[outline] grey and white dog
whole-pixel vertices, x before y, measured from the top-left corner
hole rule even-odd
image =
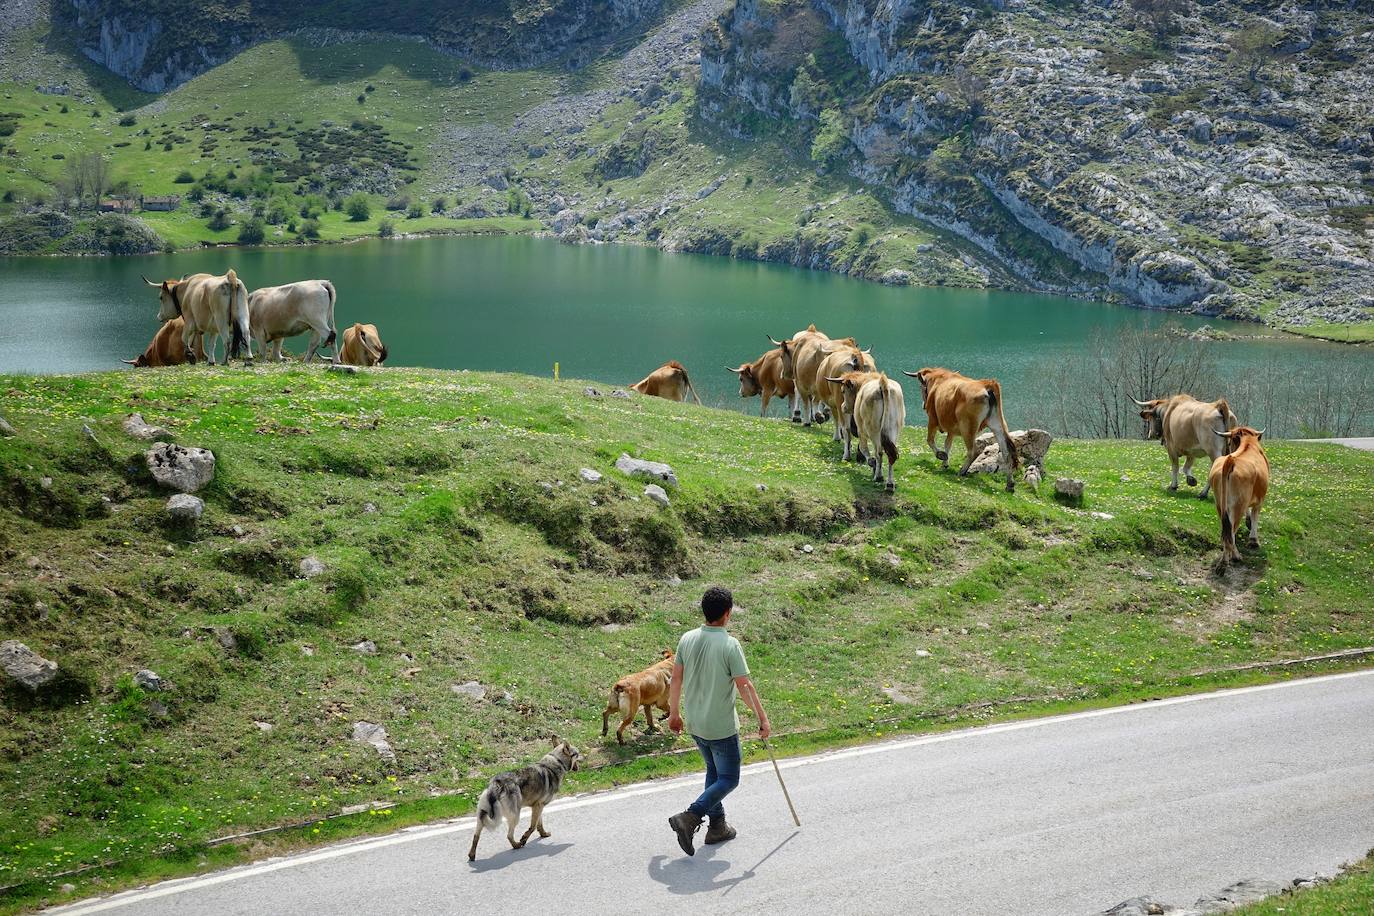
[[[522,848],[536,828],[542,838],[551,835],[542,822],[542,814],[545,807],[556,795],[567,772],[578,769],[582,754],[567,741],[555,737],[553,750],[533,765],[494,776],[479,798],[476,823],[468,858],[475,861],[478,842],[483,829],[493,827],[503,818],[507,825],[507,836],[512,848]],[[529,827],[517,842],[514,835],[523,807],[531,808]]]

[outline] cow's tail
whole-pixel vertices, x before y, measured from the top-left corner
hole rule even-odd
[[[889,381],[884,372],[879,379],[879,397],[881,404],[879,426],[879,433],[880,447],[887,456],[890,469],[898,459],[898,452],[896,443],[889,437],[886,425],[886,415],[888,407],[888,387]]]
[[[1227,401],[1223,398],[1218,401],[1216,405],[1218,409],[1219,420],[1223,430],[1228,431],[1233,427],[1232,421],[1234,417]]]
[[[337,334],[335,320],[335,307],[337,295],[334,285],[329,280],[322,280],[321,283],[325,289],[329,298],[329,313],[328,317],[329,325],[329,333],[324,343],[327,346],[332,346],[336,344]]]
[[[1009,457],[1009,474],[1019,467],[1020,461],[1019,455],[1010,436],[1002,409],[1002,401],[999,382],[990,379],[986,382],[989,413],[987,422],[993,431],[1002,452]]]
[[[685,369],[682,369],[683,379],[698,406],[703,406],[702,402],[694,388]]]
[[[251,344],[248,344],[248,312],[246,288],[239,280],[235,272],[232,268],[227,271],[226,278],[229,296],[229,318],[231,326],[230,344],[228,358],[233,359],[238,358],[244,346],[248,345],[250,360],[251,358]]]
[[[1213,490],[1213,496],[1220,519],[1221,535],[1224,557],[1234,536],[1233,526],[1229,509],[1229,494],[1230,472],[1232,468],[1232,459],[1228,456],[1219,459],[1219,466]]]

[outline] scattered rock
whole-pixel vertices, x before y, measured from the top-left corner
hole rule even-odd
[[[624,399],[630,399],[634,396],[630,392],[623,389],[614,389],[611,393],[612,397]]]
[[[371,745],[384,760],[395,760],[395,753],[388,741],[387,730],[381,725],[364,721],[354,723],[352,735],[352,740]]]
[[[601,392],[597,389],[593,387],[585,387],[583,391],[584,396],[591,398],[601,398],[602,396]]]
[[[231,528],[231,533],[237,538],[243,538],[246,534],[245,529],[239,525],[233,525]]]
[[[342,364],[332,364],[327,367],[327,371],[340,374],[356,375],[360,371],[357,366]]]
[[[1160,916],[1169,912],[1170,908],[1151,897],[1146,896],[1128,899],[1105,911],[1101,916]]]
[[[657,484],[650,484],[645,487],[644,496],[663,506],[670,506],[670,500],[665,490]]]
[[[215,456],[208,450],[200,448],[188,448],[158,441],[145,455],[147,467],[158,484],[182,493],[193,493],[201,489],[213,479],[215,468]]]
[[[39,479],[40,488],[44,490],[51,490],[53,486],[53,477],[45,476]]]
[[[1110,513],[1094,511],[1089,513],[1090,517],[1101,520],[1114,520],[1114,515]]]
[[[199,523],[205,510],[205,504],[200,498],[186,493],[178,493],[170,498],[165,506],[166,515],[170,526],[188,535],[194,535],[198,529]]]
[[[364,514],[375,514],[379,511],[377,506],[371,502],[366,502],[363,507],[362,510]]]
[[[324,573],[325,571],[325,566],[319,559],[313,556],[307,556],[300,561],[299,568],[299,573],[302,578],[312,579]]]
[[[72,894],[76,889],[76,885],[69,883],[63,883],[59,889],[62,894]]]
[[[0,436],[10,437],[15,435],[16,431],[12,425],[2,416],[0,416]]]
[[[170,715],[170,711],[166,704],[157,699],[152,699],[147,702],[146,708],[149,714],[155,718],[162,719],[167,719]]]
[[[58,673],[58,664],[42,657],[33,651],[25,644],[15,640],[0,641],[0,664],[6,675],[21,686],[31,691],[36,691],[54,679]]]
[[[1033,466],[1043,468],[1044,460],[1054,437],[1046,430],[1032,429],[1012,431],[1010,437],[1024,468],[1028,468]],[[974,451],[977,456],[970,467],[970,473],[996,473],[1001,466],[1002,460],[1000,450],[991,431],[986,431],[975,440]]]
[[[349,647],[354,651],[362,655],[375,656],[378,654],[378,649],[375,643],[370,640],[363,640]]]
[[[454,694],[467,697],[476,700],[480,700],[484,698],[486,694],[485,688],[475,681],[470,681],[462,684],[452,685],[450,689]]]
[[[901,705],[915,705],[916,701],[895,687],[884,687],[880,691],[889,698],[894,703]]]
[[[926,658],[931,656],[930,651],[922,649],[916,649],[913,653],[916,657],[921,658]]]
[[[678,575],[674,575],[665,580],[665,581],[668,586],[676,588],[682,585],[682,580]]]
[[[274,725],[269,722],[255,720],[254,724],[260,732],[266,733],[271,731],[274,729]]]
[[[147,424],[139,413],[135,413],[127,416],[124,420],[122,425],[125,432],[132,437],[149,441],[171,439],[171,433],[163,427]]]
[[[315,649],[312,645],[304,644],[299,647],[302,654],[307,657],[313,657],[315,654]]]
[[[229,652],[236,652],[238,647],[236,638],[231,630],[225,627],[216,627],[213,630],[217,643],[224,649]]]
[[[1055,486],[1055,496],[1058,500],[1076,505],[1082,503],[1084,494],[1085,482],[1079,479],[1061,477],[1056,479]]]
[[[768,491],[768,485],[761,483],[755,485],[755,488],[758,492],[763,493]]]
[[[1023,480],[1034,492],[1042,480],[1042,468],[1038,465],[1028,465],[1023,472]]]
[[[135,673],[133,679],[135,684],[143,690],[153,692],[159,692],[166,689],[166,682],[155,672],[150,669],[141,669]]]
[[[803,553],[808,554],[812,554],[815,549],[813,545],[808,543],[809,544],[805,544],[800,548]]]
[[[677,478],[670,466],[664,463],[649,461],[633,458],[627,454],[622,454],[615,463],[616,469],[627,475],[650,479],[675,487],[679,484]]]
[[[603,633],[611,634],[624,629],[624,625],[617,623],[608,623],[601,626],[600,629]]]
[[[581,468],[578,473],[580,478],[585,482],[592,483],[600,482],[603,478],[602,474],[590,468]]]

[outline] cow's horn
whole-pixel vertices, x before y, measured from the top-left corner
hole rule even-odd
[[[862,350],[862,352],[866,355],[871,355],[872,347],[871,345],[870,347]]]
[[[1225,438],[1229,436],[1229,432],[1225,431],[1217,430],[1214,428],[1213,433],[1221,437]]]
[[[125,359],[121,358],[120,362],[133,366],[138,364],[136,360]]]
[[[919,372],[914,372],[906,370],[902,370],[905,375],[914,378],[919,378],[920,376]]]
[[[1261,428],[1261,429],[1257,431],[1257,438],[1263,436],[1265,432],[1265,428]]]
[[[1144,407],[1149,406],[1149,401],[1142,401],[1135,399],[1132,395],[1127,397],[1134,402],[1138,407]]]
[[[748,367],[747,364],[736,368],[725,366],[728,372],[736,373],[737,374],[744,371]]]
[[[784,342],[779,341],[774,338],[769,333],[768,338],[773,344],[778,346],[782,346]]]
[[[844,377],[831,377],[827,376],[826,379],[827,381],[838,384],[844,381]]]
[[[162,284],[154,282],[150,280],[144,275],[140,275],[147,286],[155,287],[160,288]]]

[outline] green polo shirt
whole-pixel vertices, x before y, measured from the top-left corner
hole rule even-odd
[[[722,627],[705,625],[683,635],[678,645],[676,659],[685,669],[681,694],[684,717],[691,735],[708,740],[727,738],[740,732],[736,708],[737,692],[733,679],[750,673],[739,642]]]

